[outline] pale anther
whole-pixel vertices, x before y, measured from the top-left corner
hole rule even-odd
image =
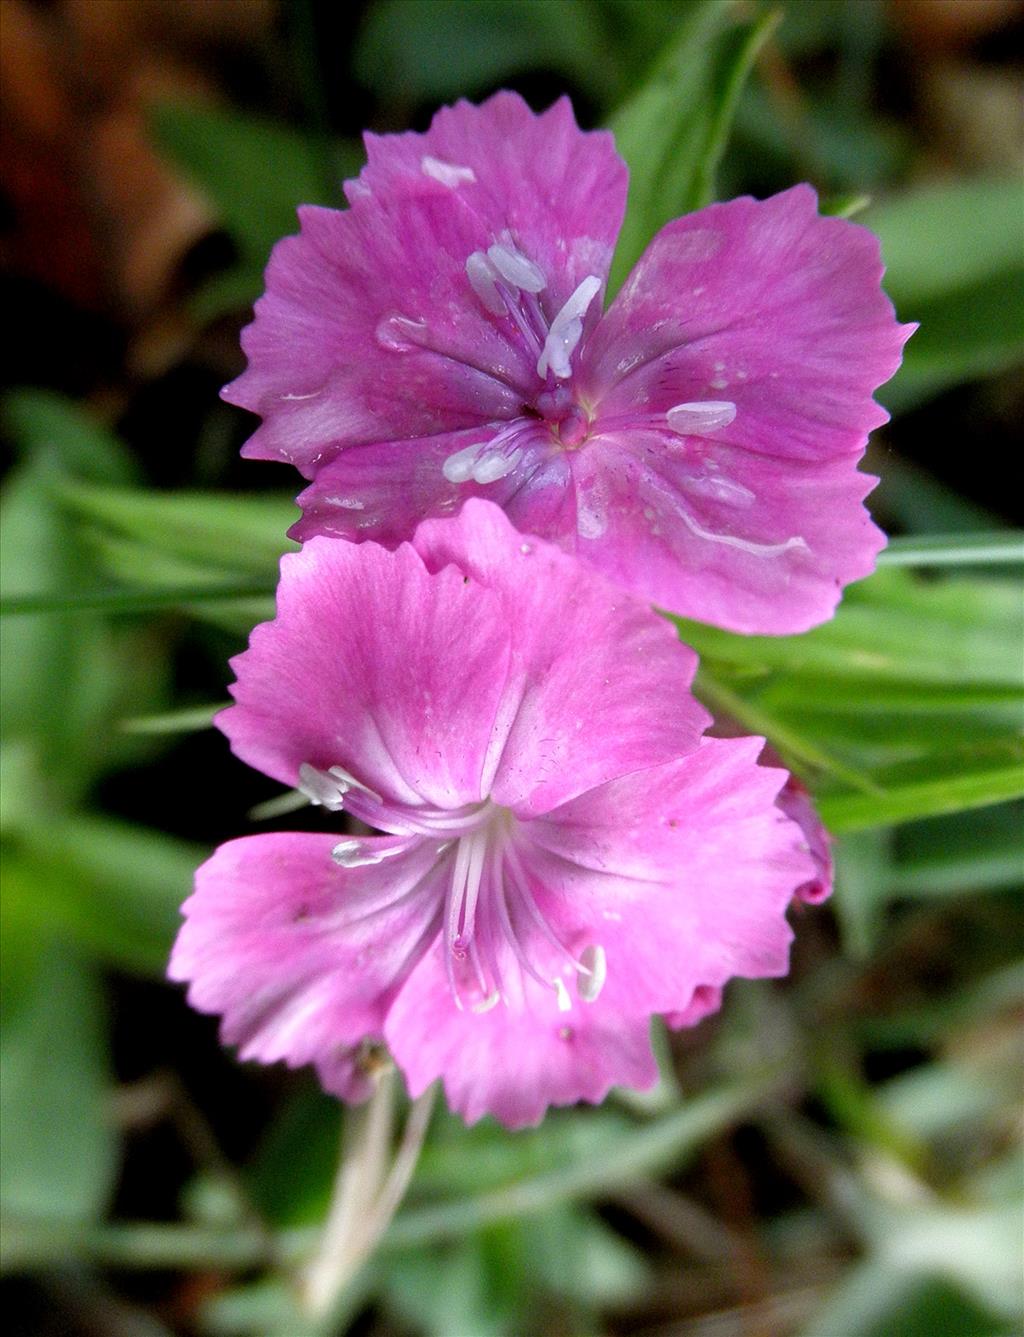
[[[483,252],[475,251],[469,255],[465,263],[467,277],[474,292],[487,311],[496,316],[503,316],[507,314],[507,309],[504,301],[496,286],[496,280],[499,276],[493,264]]]
[[[514,450],[507,454],[501,451],[496,451],[482,454],[474,466],[472,472],[473,480],[479,484],[488,484],[508,475],[516,467],[521,455],[521,451]]]
[[[571,1010],[572,1006],[572,1001],[563,979],[559,976],[552,980],[556,993],[558,1011],[562,1012],[567,1012]]]
[[[354,840],[347,840],[338,843],[331,851],[333,861],[342,867],[351,868],[374,865],[391,856],[401,853],[405,847],[401,845],[385,847],[377,847]]]
[[[537,364],[537,372],[542,378],[546,377],[549,369],[558,379],[566,379],[571,373],[571,357],[582,335],[583,317],[601,286],[601,279],[591,274],[579,284],[552,321],[545,344]]]
[[[495,989],[483,999],[476,1003],[471,1005],[471,1011],[477,1014],[482,1014],[491,1010],[500,1000],[501,996],[499,991]]]
[[[731,424],[736,416],[736,405],[728,401],[698,401],[678,404],[667,411],[666,416],[669,427],[675,432],[681,435],[703,435],[717,431]]]
[[[503,449],[488,448],[486,444],[475,443],[446,458],[442,466],[443,476],[451,483],[460,484],[472,480],[482,485],[494,482],[512,472],[521,457],[521,451],[517,449],[507,452]]]
[[[380,795],[363,784],[343,768],[339,766],[332,766],[325,772],[307,763],[301,763],[299,769],[299,788],[314,806],[323,806],[331,811],[340,811],[344,806],[344,795],[351,789],[357,789],[379,803],[383,802]]]
[[[442,473],[449,482],[458,484],[469,481],[472,477],[474,465],[481,448],[479,443],[475,443],[445,458],[442,467]]]
[[[581,952],[579,960],[586,973],[580,973],[577,977],[577,993],[582,1001],[590,1003],[597,999],[604,985],[607,975],[607,964],[605,950],[599,945],[589,945]]]
[[[491,262],[502,278],[517,288],[535,294],[541,292],[546,286],[546,279],[539,267],[517,250],[501,243],[495,243],[488,248],[487,255]]]

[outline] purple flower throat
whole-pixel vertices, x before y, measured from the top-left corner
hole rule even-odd
[[[433,352],[512,389],[522,400],[522,415],[498,427],[493,437],[451,453],[444,461],[441,472],[450,483],[491,484],[513,472],[531,447],[574,449],[583,445],[595,430],[596,394],[584,391],[583,356],[585,327],[594,303],[604,284],[599,275],[587,274],[552,318],[547,315],[541,302],[548,285],[543,269],[518,248],[509,232],[486,249],[473,251],[464,262],[468,284],[485,311],[502,323],[509,342],[518,342],[535,368],[536,382],[518,384],[506,371],[484,366],[446,350],[442,341],[435,341],[427,321],[390,313],[375,330],[378,343],[388,351],[402,353],[418,348]],[[679,445],[678,438],[710,435],[734,421],[737,406],[728,400],[678,403],[659,416],[633,413],[602,425],[609,427],[663,429],[671,444]],[[433,176],[442,167],[450,174],[469,171],[424,158],[424,171]]]

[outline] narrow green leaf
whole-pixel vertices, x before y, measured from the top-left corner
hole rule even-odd
[[[14,922],[30,925],[39,935],[57,929],[64,935],[110,963],[139,972],[162,975],[180,919],[179,907],[191,890],[194,871],[208,851],[161,833],[100,816],[67,813],[58,824],[41,820],[18,831],[5,848],[8,876],[4,912]]]
[[[874,795],[858,794],[824,795],[818,799],[818,810],[828,830],[839,833],[896,824],[931,816],[984,806],[1024,796],[1024,751],[1019,745],[1008,743],[1003,747],[977,751],[981,755],[969,756],[941,754],[913,768],[903,777],[892,777],[887,785],[883,776],[876,777],[883,786],[883,793]],[[939,768],[943,762],[948,769],[944,775]]]
[[[844,947],[848,955],[857,960],[866,960],[874,948],[891,882],[890,832],[863,831],[845,835],[835,846],[835,889],[834,906],[842,931]]]
[[[1024,828],[1024,811],[1019,804],[1009,803],[973,812],[959,813],[953,818],[934,818],[905,826],[897,835],[895,861],[892,869],[891,888],[894,896],[925,898],[1019,887],[1024,887],[1024,846],[1020,837]]]
[[[354,66],[362,83],[389,96],[398,87],[411,100],[436,102],[506,84],[517,75],[539,69],[571,78],[583,87],[600,88],[616,75],[616,47],[607,41],[598,7],[586,0],[469,0],[446,0],[424,5],[421,0],[381,0],[368,9],[356,46]]]
[[[989,278],[970,288],[900,308],[900,315],[919,321],[920,327],[906,347],[900,372],[877,393],[880,400],[891,412],[904,412],[949,387],[1004,372],[1024,361],[1024,266],[1019,270]]]
[[[209,563],[223,570],[265,575],[276,581],[278,560],[283,552],[297,548],[284,534],[296,518],[294,502],[287,498],[194,492],[160,493],[144,490],[105,488],[67,482],[59,487],[60,500],[74,513],[146,543],[163,552],[177,555],[196,563]]]
[[[137,469],[130,454],[116,436],[71,401],[55,393],[31,388],[9,392],[3,400],[2,413],[4,424],[15,443],[27,453],[41,453],[58,461],[62,469],[70,475],[97,483],[128,484],[136,480]]]
[[[1020,685],[1021,614],[1018,588],[1012,582],[952,580],[928,584],[899,569],[881,572],[850,590],[832,621],[802,635],[781,637],[740,636],[697,623],[675,618],[682,640],[712,661],[760,670],[776,669],[800,675],[885,683],[914,682],[937,685],[979,684],[1017,689]]]
[[[714,175],[724,148],[739,95],[757,53],[777,23],[778,16],[769,12],[751,24],[735,24],[730,0],[695,0],[677,26],[677,36],[639,90],[613,114],[608,123],[630,171],[629,205],[616,250],[608,291],[614,294],[656,231],[671,219],[705,205],[714,197]]]
[[[104,766],[133,749],[108,726],[115,713],[153,708],[158,698],[165,661],[152,653],[140,654],[134,628],[112,628],[97,617],[66,617],[68,607],[91,599],[97,575],[77,540],[74,526],[53,499],[48,469],[35,459],[14,469],[6,482],[0,513],[0,607],[30,605],[47,615],[6,625],[0,641],[3,739],[31,740],[49,784],[48,805],[52,812],[62,801],[76,799]]]
[[[16,596],[0,601],[0,616],[53,612],[82,613],[99,611],[111,614],[140,614],[162,609],[215,602],[235,602],[249,604],[260,595],[273,595],[273,588],[256,582],[237,582],[224,585],[202,585],[194,587],[144,590],[105,590],[84,594]]]
[[[6,1023],[0,1038],[0,1196],[5,1210],[29,1218],[83,1221],[100,1215],[112,1188],[117,1152],[114,1130],[106,1118],[107,1071],[101,1003],[96,982],[86,964],[69,951],[54,945],[48,952],[30,995]]]
[[[920,328],[907,346],[901,371],[880,393],[881,400],[893,411],[904,411],[949,386],[1002,371],[1024,357],[1024,250],[1022,246],[1020,188],[1016,179],[965,181],[924,188],[873,206],[864,220],[879,236],[887,267],[886,286],[903,318],[920,321]]]
[[[860,193],[854,193],[827,198],[820,201],[819,209],[821,214],[827,216],[849,219],[859,215],[871,205],[871,196]]]
[[[990,533],[954,534],[927,534],[892,539],[886,549],[878,557],[879,567],[908,566],[918,567],[988,565],[1024,565],[1024,531],[995,531]]]
[[[920,188],[872,205],[863,221],[879,236],[886,265],[886,288],[908,318],[917,318],[916,305],[963,290],[1022,266],[1021,185],[1015,177],[1001,180],[963,180]]]
[[[682,1109],[647,1123],[629,1125],[626,1133],[602,1160],[588,1154],[533,1177],[523,1177],[497,1190],[460,1200],[401,1210],[381,1243],[385,1250],[407,1249],[496,1223],[547,1211],[559,1204],[601,1196],[611,1186],[632,1181],[638,1174],[655,1173],[680,1164],[705,1142],[758,1107],[776,1089],[778,1071],[751,1073],[743,1081],[702,1093]],[[44,1221],[11,1217],[2,1234],[6,1266],[26,1267],[65,1258],[70,1252],[84,1259],[132,1268],[179,1267],[207,1271],[213,1266],[244,1270],[266,1261],[266,1242],[261,1233],[237,1226],[227,1229],[134,1222],[75,1228],[53,1215]],[[278,1236],[281,1257],[291,1261],[306,1258],[318,1231],[302,1228]]]
[[[523,1176],[499,1189],[461,1200],[402,1211],[389,1230],[384,1242],[393,1247],[410,1247],[439,1236],[476,1230],[493,1223],[549,1210],[553,1205],[598,1196],[617,1184],[628,1183],[640,1173],[655,1173],[680,1164],[706,1140],[727,1127],[764,1100],[777,1079],[777,1073],[752,1073],[739,1083],[706,1092],[673,1113],[629,1129],[627,1134],[596,1156],[589,1154],[582,1160],[570,1161],[535,1177]]]
[[[750,731],[765,736],[789,767],[803,777],[812,777],[819,772],[845,782],[851,788],[868,793],[875,792],[876,787],[868,777],[847,766],[820,746],[808,735],[789,725],[780,717],[762,709],[760,705],[731,690],[715,678],[706,663],[698,671],[694,684],[694,692],[719,718],[730,717]]]

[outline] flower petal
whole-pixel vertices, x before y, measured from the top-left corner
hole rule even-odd
[[[301,233],[277,244],[267,271],[267,290],[242,338],[250,367],[224,390],[225,398],[265,418],[242,452],[249,457],[289,461],[310,478],[347,447],[452,432],[515,416],[537,390],[537,347],[520,336],[509,316],[489,311],[474,291],[465,266],[472,255],[509,241],[547,280],[538,298],[549,323],[582,279],[606,276],[625,203],[626,170],[607,132],[579,132],[567,98],[537,117],[516,94],[502,92],[479,108],[464,102],[439,112],[426,135],[367,136],[368,166],[347,188],[352,207],[345,212],[307,206],[299,210]]]
[[[240,1046],[241,1057],[296,1066],[315,1061],[344,1099],[363,1092],[363,1079],[351,1050],[365,1038],[380,1039],[389,1004],[438,932],[444,876],[435,841],[377,838],[364,841],[381,862],[341,869],[331,858],[334,835],[302,834],[260,834],[226,843],[197,871],[195,891],[182,908],[186,918],[173,949],[169,970],[171,979],[189,982],[189,1002],[200,1011],[221,1014],[223,1042]]]
[[[883,270],[877,237],[860,225],[818,215],[815,191],[803,184],[761,202],[746,197],[709,207],[670,223],[653,239],[589,343],[583,375],[600,404],[600,422],[641,413],[659,415],[678,405],[724,400],[736,404],[736,418],[714,438],[779,460],[823,460],[862,452],[869,431],[889,416],[870,397],[899,367],[902,347],[914,327],[897,325],[891,303],[879,287]]]
[[[244,456],[292,463],[309,478],[347,446],[455,431],[516,415],[534,378],[531,356],[509,340],[507,330],[474,299],[465,271],[465,258],[490,238],[474,215],[452,208],[446,198],[432,194],[410,200],[395,198],[342,212],[304,205],[299,212],[301,233],[277,243],[266,274],[267,292],[256,304],[254,321],[242,334],[250,367],[222,392],[228,401],[262,415],[264,422],[243,449]]]
[[[535,887],[538,907],[561,940],[577,954],[589,943],[605,948],[608,972],[600,1000],[628,1015],[649,1012],[686,1015],[700,986],[717,988],[734,976],[759,977],[785,974],[792,934],[784,916],[793,896],[815,871],[801,828],[775,805],[787,773],[755,764],[763,739],[704,739],[696,754],[607,783],[519,828],[521,856]]]
[[[666,1022],[672,1029],[680,1029],[694,1026],[720,1009],[723,999],[723,990],[721,986],[700,985],[695,988],[689,1004],[684,1009],[664,1015]]]
[[[437,112],[426,134],[365,135],[369,163],[347,192],[353,200],[449,194],[480,218],[492,242],[508,232],[517,247],[546,276],[545,307],[551,319],[582,280],[591,274],[605,280],[625,209],[628,173],[608,131],[582,132],[577,126],[569,99],[564,97],[538,116],[517,93],[501,91],[477,107],[463,100]]]
[[[276,620],[254,628],[249,649],[231,661],[238,679],[232,690],[236,703],[216,718],[238,756],[286,784],[296,786],[303,762],[325,772],[339,765],[372,791],[393,802],[453,807],[482,799],[486,761],[509,670],[509,639],[499,598],[453,568],[431,574],[408,544],[391,553],[373,544],[354,545],[319,537],[283,559]]]
[[[789,817],[799,825],[814,865],[814,876],[796,889],[795,895],[803,903],[813,905],[820,904],[830,896],[833,889],[834,863],[831,850],[831,840],[817,813],[809,793],[792,775],[778,795],[777,806]]]
[[[608,577],[676,613],[744,633],[787,634],[806,630],[831,617],[845,584],[869,574],[885,540],[861,502],[877,480],[858,472],[854,455],[819,461],[792,459],[784,462],[716,441],[674,447],[662,433],[646,429],[607,435],[591,443],[573,462],[579,504],[602,516],[602,529],[592,538],[580,534],[577,552]]]
[[[550,454],[551,436],[533,421],[523,420],[523,429],[509,445],[521,455],[515,467],[491,483],[480,484],[471,479],[453,484],[445,477],[444,464],[450,458],[480,442],[482,453],[495,433],[494,425],[424,438],[350,447],[318,472],[313,483],[296,499],[303,510],[303,518],[288,531],[292,537],[302,540],[321,534],[359,541],[370,540],[392,547],[411,537],[421,519],[456,513],[470,496],[482,496],[508,509],[514,520],[528,500],[531,518],[545,503],[546,492],[550,501],[561,502],[570,472],[562,456]]]
[[[645,604],[621,592],[553,546],[517,533],[503,511],[487,501],[469,500],[456,520],[426,522],[413,541],[431,570],[453,563],[500,597],[512,642],[512,661],[503,711],[511,721],[491,789],[492,799],[523,817],[545,811],[611,778],[691,752],[710,719],[689,692],[697,658]]]
[[[657,1071],[649,1041],[649,1017],[624,1016],[599,1000],[570,1016],[558,1010],[554,994],[527,980],[527,1006],[515,1011],[500,1003],[485,1013],[457,1009],[450,994],[439,948],[425,956],[399,995],[388,1016],[385,1032],[389,1047],[406,1078],[411,1096],[417,1096],[438,1077],[443,1077],[448,1104],[471,1125],[488,1112],[512,1129],[537,1124],[550,1105],[567,1105],[582,1100],[598,1104],[614,1084],[646,1090],[656,1081]]]

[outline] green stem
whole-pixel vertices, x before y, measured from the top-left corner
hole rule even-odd
[[[300,1286],[303,1307],[311,1317],[320,1317],[329,1313],[337,1296],[365,1256],[364,1241],[367,1222],[380,1193],[385,1175],[393,1124],[393,1071],[386,1071],[378,1075],[376,1089],[366,1105],[346,1109],[342,1152],[328,1215],[314,1255],[302,1275]]]

